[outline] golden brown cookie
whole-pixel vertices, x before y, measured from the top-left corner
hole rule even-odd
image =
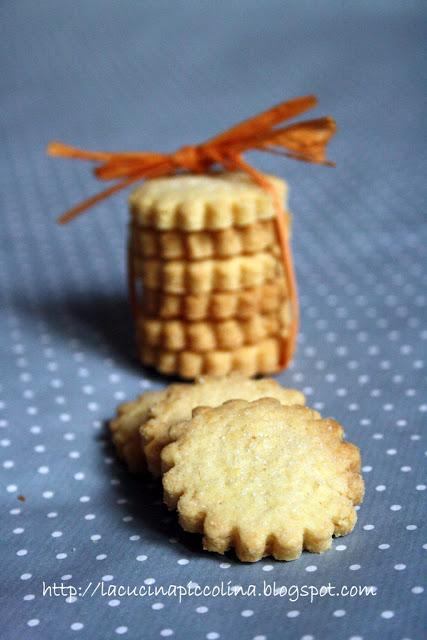
[[[139,353],[141,360],[145,365],[154,366],[162,373],[169,375],[176,375],[185,379],[194,379],[202,375],[208,375],[217,377],[227,375],[234,371],[249,377],[259,374],[271,374],[280,370],[281,351],[285,337],[285,331],[283,337],[279,336],[268,338],[254,345],[248,345],[229,351],[214,351],[206,353],[199,353],[188,351],[168,351],[150,347],[144,344],[139,344]]]
[[[270,336],[278,334],[289,321],[288,303],[283,303],[277,311],[264,315],[255,315],[246,320],[231,319],[223,321],[213,322],[208,321],[198,322],[190,322],[183,320],[165,320],[143,317],[138,320],[138,333],[143,343],[151,347],[157,347],[169,351],[181,351],[204,352],[218,350],[229,350],[238,348],[246,344],[255,344]]]
[[[182,175],[148,180],[132,192],[129,202],[133,220],[143,227],[150,227],[161,230],[169,230],[176,229],[188,232],[206,230],[216,230],[250,225],[262,220],[273,219],[276,215],[276,208],[271,194],[259,186],[243,172],[229,172],[206,175]],[[273,176],[266,176],[278,193],[281,201],[287,198],[287,187],[283,181]]]
[[[180,318],[192,321],[211,320],[222,320],[231,318],[246,319],[258,314],[267,314],[277,310],[286,296],[286,284],[284,278],[279,278],[274,281],[266,283],[258,287],[238,290],[231,292],[213,292],[205,294],[178,295],[165,293],[159,290],[151,289],[144,289],[142,303],[144,313],[149,316],[155,316],[163,319]]]
[[[160,459],[160,453],[163,447],[170,442],[169,435],[169,428],[174,424],[191,418],[192,410],[200,405],[214,407],[220,405],[224,402],[231,399],[256,400],[263,397],[273,397],[285,405],[306,403],[304,395],[299,390],[283,388],[275,379],[262,379],[254,380],[236,374],[222,378],[202,378],[190,385],[176,384],[168,387],[160,401],[153,405],[147,418],[141,425],[140,430],[143,448],[149,470],[155,475],[160,475],[161,468]]]
[[[144,286],[151,289],[160,289],[164,292],[176,294],[204,294],[213,291],[232,291],[252,287],[256,287],[282,276],[282,267],[279,259],[271,253],[263,252],[248,256],[240,256],[224,259],[209,259],[196,262],[178,261],[165,261],[132,257],[135,276],[140,279]]]
[[[177,231],[159,231],[134,225],[131,227],[132,249],[134,253],[144,258],[151,258],[165,260],[185,260],[189,261],[213,258],[226,258],[239,255],[258,253],[268,249],[277,243],[275,224],[271,219],[244,227],[232,228],[216,231],[185,232]]]
[[[138,430],[141,424],[147,419],[150,409],[165,395],[165,390],[149,391],[143,394],[134,401],[121,404],[117,409],[117,417],[110,422],[109,425],[113,442],[120,457],[125,460],[129,469],[134,472],[138,472],[144,470],[145,466],[145,460],[141,448]]]
[[[215,408],[200,408],[195,410],[192,419],[171,427],[169,433],[173,442],[164,448],[161,455],[163,471],[164,498],[169,508],[177,508],[181,525],[187,531],[202,533],[205,550],[223,553],[233,546],[240,561],[255,562],[268,554],[279,560],[291,560],[299,557],[303,549],[320,553],[331,547],[332,537],[345,535],[353,529],[357,518],[354,506],[363,500],[364,487],[360,472],[360,455],[357,446],[343,441],[343,430],[338,423],[330,419],[322,419],[317,412],[302,406],[283,406],[275,399],[263,399],[253,402],[234,400]]]

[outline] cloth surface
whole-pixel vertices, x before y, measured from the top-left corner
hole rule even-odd
[[[425,114],[423,107],[426,4],[412,1],[339,2],[173,1],[3,1],[0,9],[2,26],[1,123],[1,347],[2,369],[0,417],[1,485],[2,637],[8,640],[90,638],[248,640],[382,638],[420,640],[426,637],[426,578],[427,536],[424,525],[426,487],[425,392],[426,327]],[[329,151],[336,170],[259,155],[249,157],[259,167],[289,180],[294,224],[293,243],[302,309],[298,352],[291,368],[279,376],[281,383],[303,389],[310,405],[339,420],[362,452],[367,494],[354,532],[321,556],[305,553],[296,562],[280,563],[269,558],[252,565],[202,552],[199,538],[181,533],[174,516],[162,508],[159,485],[130,476],[116,459],[103,428],[118,403],[165,384],[165,379],[146,371],[136,362],[127,301],[125,266],[127,207],[125,193],[110,199],[65,228],[55,225],[55,215],[101,188],[83,163],[46,158],[43,149],[52,138],[91,149],[171,149],[202,139],[281,100],[307,93],[318,94],[321,106],[312,115],[333,114],[341,128]],[[256,586],[257,596],[134,596],[91,594],[101,579],[104,585],[143,586]],[[377,596],[303,596],[295,587],[329,585],[339,592],[342,586],[377,586]],[[263,595],[263,585],[294,587],[286,597]],[[58,595],[43,593],[43,584],[75,588]]]

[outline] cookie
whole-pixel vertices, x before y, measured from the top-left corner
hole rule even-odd
[[[243,289],[232,292],[213,292],[205,294],[180,295],[165,293],[159,290],[151,289],[144,289],[141,302],[142,308],[147,315],[165,319],[180,318],[192,321],[211,320],[224,320],[229,318],[246,319],[258,314],[267,314],[277,310],[287,294],[285,278],[279,278],[274,281],[266,283],[258,287]]]
[[[204,231],[187,233],[179,231],[159,231],[134,225],[131,229],[132,249],[134,253],[145,258],[154,258],[164,260],[196,260],[212,258],[225,258],[238,255],[258,253],[270,248],[277,243],[276,232],[274,221],[268,220],[244,227],[232,228],[216,231]]]
[[[170,230],[175,229],[188,232],[206,230],[216,230],[250,225],[262,220],[274,219],[276,215],[276,208],[271,194],[259,186],[245,173],[236,172],[204,175],[182,175],[148,180],[131,193],[129,201],[132,218],[136,223],[144,227],[150,227],[161,230]],[[283,181],[273,176],[266,176],[278,193],[281,200],[287,199],[287,187]],[[288,209],[285,202],[284,210]]]
[[[233,400],[215,408],[200,408],[195,410],[192,419],[171,427],[169,433],[172,442],[162,450],[164,499],[169,508],[178,510],[180,523],[186,531],[203,533],[203,545],[206,550],[223,553],[233,546],[239,559],[246,562],[254,562],[269,554],[280,560],[298,559],[303,549],[320,554],[331,546],[332,536],[342,536],[352,531],[357,518],[354,506],[363,499],[364,487],[360,472],[360,455],[357,446],[343,441],[343,428],[332,419],[322,419],[318,413],[306,407],[281,405],[277,400],[264,398],[253,402]]]
[[[120,457],[125,460],[129,469],[134,472],[142,471],[145,466],[145,459],[140,444],[140,439],[138,431],[139,427],[148,417],[150,409],[164,396],[166,390],[150,391],[143,394],[133,402],[124,403],[117,408],[117,417],[110,422],[109,426],[113,442]]]
[[[281,368],[280,363],[285,335],[268,338],[253,345],[248,345],[229,351],[213,351],[206,353],[199,353],[188,351],[172,351],[162,350],[143,344],[139,344],[139,355],[142,362],[148,366],[153,366],[162,373],[169,375],[176,375],[185,379],[194,379],[201,375],[218,376],[228,375],[232,372],[237,372],[249,377],[259,374],[266,374],[278,372]]]
[[[222,378],[202,378],[192,385],[179,384],[171,385],[166,391],[161,400],[153,405],[146,421],[141,424],[140,431],[143,449],[150,472],[157,476],[160,475],[161,469],[160,453],[164,446],[170,442],[169,430],[172,425],[182,421],[191,419],[193,409],[200,405],[214,407],[230,399],[256,400],[265,396],[275,398],[285,405],[306,403],[304,395],[299,390],[283,388],[276,380],[266,379],[251,380],[235,374]]]
[[[199,322],[190,322],[177,319],[173,320],[166,320],[142,317],[137,322],[137,330],[142,342],[151,347],[158,347],[164,350],[177,351],[186,350],[196,352],[204,352],[216,350],[229,350],[238,348],[246,344],[254,344],[270,336],[279,333],[281,328],[289,324],[289,312],[287,303],[282,303],[281,307],[275,312],[264,315],[255,315],[248,319],[244,320],[229,319],[224,321],[214,322],[207,321]]]
[[[144,287],[152,289],[160,289],[164,292],[179,294],[202,294],[217,290],[228,291],[260,286],[266,282],[282,276],[282,267],[279,259],[271,253],[262,252],[251,256],[238,256],[222,260],[210,259],[198,262],[176,261],[167,261],[147,259],[143,259],[133,256],[133,265],[135,276],[142,281]]]

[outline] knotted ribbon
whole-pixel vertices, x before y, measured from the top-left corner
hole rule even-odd
[[[172,153],[146,152],[106,152],[82,150],[57,142],[51,142],[46,150],[49,155],[98,162],[93,172],[97,179],[107,181],[116,180],[114,185],[82,202],[63,214],[57,221],[62,224],[67,223],[97,203],[140,180],[167,176],[182,172],[204,174],[211,172],[218,166],[228,171],[244,171],[256,183],[271,194],[275,204],[277,232],[289,295],[291,314],[290,328],[281,357],[281,365],[286,366],[293,356],[298,330],[299,316],[297,290],[287,227],[283,213],[283,204],[272,185],[264,175],[245,161],[242,156],[248,150],[272,153],[307,162],[335,166],[326,159],[326,146],[336,129],[335,121],[329,116],[280,127],[276,125],[295,117],[314,107],[317,103],[315,96],[305,96],[286,101],[238,124],[214,137],[199,144],[184,146]]]

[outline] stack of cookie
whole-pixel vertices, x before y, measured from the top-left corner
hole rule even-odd
[[[355,505],[362,501],[364,488],[360,472],[360,456],[358,448],[343,440],[343,428],[332,419],[322,419],[318,412],[304,406],[305,398],[300,391],[283,388],[272,379],[251,380],[235,375],[222,378],[200,380],[193,384],[174,384],[162,390],[148,392],[134,401],[120,406],[117,417],[110,424],[113,440],[119,454],[133,471],[142,471],[146,465],[153,475],[162,477],[165,502],[169,508],[178,510],[180,523],[186,531],[202,533],[204,549],[221,553],[234,546],[239,560],[252,562],[270,554],[280,560],[296,559],[304,549],[320,553],[331,546],[333,536],[345,535],[353,529],[356,521]]]
[[[286,284],[277,241],[275,219],[276,211],[272,196],[242,173],[224,173],[207,176],[185,175],[149,180],[130,195],[131,218],[129,246],[129,271],[132,306],[135,320],[139,355],[143,363],[154,366],[161,372],[191,379],[202,374],[218,376],[237,371],[249,376],[277,371],[280,367],[280,357],[289,322],[289,315]],[[286,185],[279,178],[267,177],[282,200],[286,197]]]

